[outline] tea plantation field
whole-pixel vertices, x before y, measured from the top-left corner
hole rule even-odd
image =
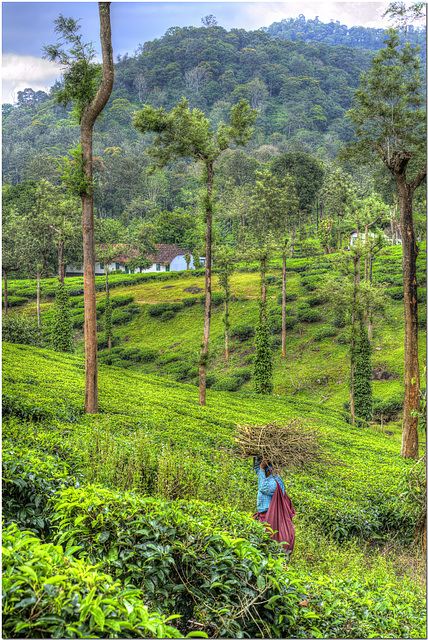
[[[403,390],[403,312],[400,247],[390,247],[374,262],[373,279],[384,286],[387,302],[385,314],[374,317],[373,356],[375,412],[373,423],[351,428],[343,405],[349,398],[349,330],[345,321],[319,293],[325,275],[335,269],[330,256],[288,259],[287,280],[287,356],[280,357],[280,264],[272,263],[268,277],[268,315],[274,363],[274,395],[263,398],[253,393],[254,328],[258,317],[259,276],[254,269],[239,269],[232,277],[230,358],[225,360],[222,294],[215,274],[206,408],[198,405],[197,366],[203,322],[203,272],[110,276],[115,347],[106,350],[104,327],[105,295],[103,278],[96,279],[99,353],[99,413],[95,416],[84,415],[83,292],[82,279],[68,278],[76,350],[71,356],[48,349],[55,288],[54,278],[42,282],[42,326],[46,349],[3,342],[3,637],[83,637],[106,638],[142,637],[305,638],[426,638],[425,562],[419,549],[410,547],[416,515],[403,495],[403,479],[413,463],[400,457],[400,412]],[[234,441],[236,424],[295,420],[318,429],[333,463],[309,472],[289,471],[283,479],[295,507],[296,547],[288,563],[251,514],[256,510],[257,481],[250,462],[241,458]],[[18,280],[9,282],[11,314],[35,316],[35,282]],[[422,244],[418,264],[421,367],[426,349],[426,249]],[[388,434],[379,425],[382,413]]]
[[[355,540],[382,540],[391,535],[408,545],[415,517],[400,497],[400,479],[411,463],[399,457],[399,442],[371,429],[350,428],[341,412],[313,402],[277,396],[262,398],[242,389],[239,393],[208,390],[206,407],[199,407],[197,387],[109,365],[99,366],[100,410],[96,416],[84,416],[84,373],[81,357],[61,355],[48,350],[4,343],[3,348],[3,496],[5,563],[4,637],[162,637],[176,637],[197,632],[214,637],[423,637],[425,610],[422,588],[405,575],[397,576],[391,563],[379,555],[370,565]],[[255,510],[256,482],[249,462],[240,458],[234,444],[235,423],[286,420],[299,416],[320,430],[336,464],[311,473],[289,472],[284,482],[296,508],[297,547],[288,566],[250,514]]]

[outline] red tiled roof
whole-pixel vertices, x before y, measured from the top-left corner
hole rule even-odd
[[[180,255],[184,255],[187,253],[191,253],[187,249],[183,249],[176,245],[160,244],[156,244],[157,253],[155,255],[151,254],[147,254],[147,257],[154,262],[166,264],[170,264],[174,258]],[[119,255],[114,258],[114,261],[122,264],[126,264],[131,256],[121,256]],[[138,251],[134,249],[133,254],[134,257],[138,256]],[[98,245],[101,247],[105,247],[105,245]],[[112,244],[111,246],[113,247],[116,245]]]
[[[176,245],[160,244],[156,244],[157,253],[155,256],[151,255],[146,256],[154,262],[170,264],[175,257],[188,253],[188,249],[183,249]]]

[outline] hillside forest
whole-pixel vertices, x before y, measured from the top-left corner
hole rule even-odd
[[[78,18],[59,16],[55,23],[58,42],[44,46],[43,57],[63,62],[63,76],[47,91],[19,90],[15,104],[2,104],[2,303],[3,635],[7,638],[426,638],[426,28],[410,24],[423,10],[422,3],[391,3],[391,30],[347,26],[298,16],[252,31],[222,28],[213,14],[202,17],[200,27],[170,27],[161,38],[139,44],[135,51],[113,59],[109,3],[99,2],[100,43],[83,43]],[[295,546],[280,544],[254,516],[265,472],[254,457],[268,458],[293,504]],[[154,271],[160,244],[181,250],[187,269]],[[95,276],[95,263],[116,268]]]

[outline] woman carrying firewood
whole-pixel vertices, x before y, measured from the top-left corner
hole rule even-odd
[[[269,461],[254,456],[254,469],[258,479],[257,512],[254,516],[255,519],[268,525],[274,531],[271,535],[272,539],[276,540],[283,545],[284,549],[290,556],[294,548],[295,536],[295,532],[292,520],[295,514],[295,511],[289,497],[286,493],[283,481],[280,475],[274,471]]]

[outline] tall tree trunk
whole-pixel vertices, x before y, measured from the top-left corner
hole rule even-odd
[[[412,206],[414,191],[419,186],[426,176],[426,164],[409,185],[406,179],[406,172],[407,166],[412,156],[411,152],[404,151],[393,155],[389,161],[384,160],[394,177],[397,186],[403,256],[402,261],[403,271],[405,332],[404,353],[405,376],[401,452],[401,456],[419,459],[417,423],[419,419],[411,414],[417,413],[420,407],[420,377],[418,357],[418,330],[416,262],[418,252],[413,223]]]
[[[282,280],[282,352],[281,356],[283,360],[286,355],[286,248],[288,241],[286,243],[283,249]]]
[[[3,293],[4,301],[4,315],[6,318],[7,314],[8,303],[7,290],[7,272],[5,271],[3,272],[4,282],[4,295]]]
[[[229,298],[229,292],[228,288],[225,292],[225,306],[224,310],[225,328],[225,359],[228,360],[229,356],[229,337],[228,328],[229,324],[228,322],[229,310],[228,306]]]
[[[111,43],[110,2],[99,2],[100,30],[100,36],[102,49],[103,69],[102,82],[90,105],[83,108],[81,122],[81,135],[82,157],[86,179],[90,185],[90,193],[82,193],[83,264],[85,319],[85,412],[91,414],[98,413],[97,339],[97,330],[95,288],[95,259],[93,203],[92,158],[92,132],[96,119],[106,104],[111,94],[114,79],[113,52]]]
[[[412,203],[413,193],[407,184],[402,184],[399,191],[400,218],[402,233],[403,256],[402,260],[403,270],[405,335],[404,353],[405,365],[405,381],[401,448],[401,456],[415,459],[419,458],[417,425],[419,418],[412,416],[412,412],[418,412],[420,405],[420,377],[418,357],[418,314],[416,268],[416,261],[418,253],[413,225],[412,210]]]
[[[205,276],[205,308],[203,337],[199,362],[199,405],[206,406],[206,368],[208,357],[209,336],[211,312],[211,256],[212,234],[212,192],[214,175],[213,162],[208,162],[206,167],[207,171],[207,189],[206,212],[206,253]]]

